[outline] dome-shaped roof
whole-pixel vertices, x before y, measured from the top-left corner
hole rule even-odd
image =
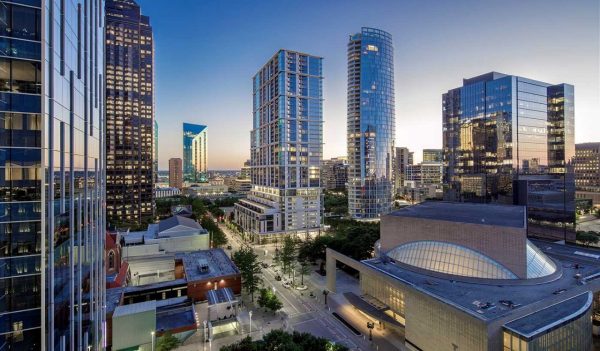
[[[489,279],[519,279],[513,272],[497,261],[475,250],[456,244],[438,241],[417,241],[403,244],[387,252],[388,257],[404,264],[435,272],[459,276]],[[555,272],[557,268],[555,263],[527,239],[527,279],[544,277]]]
[[[433,241],[417,241],[400,245],[387,253],[387,256],[399,262],[426,270],[453,275],[489,279],[519,279],[515,274],[498,262],[476,251],[463,246],[447,242]]]
[[[527,279],[543,277],[551,274],[555,272],[557,268],[555,263],[542,252],[541,250],[528,240],[527,241]]]

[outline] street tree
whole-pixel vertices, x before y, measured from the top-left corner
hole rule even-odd
[[[287,236],[284,240],[282,248],[280,250],[280,258],[282,265],[282,269],[283,273],[289,276],[293,269],[293,264],[297,258],[297,243],[291,237]]]
[[[254,300],[254,293],[257,292],[262,284],[261,269],[259,260],[257,255],[252,248],[246,246],[235,252],[234,251],[232,258],[237,267],[240,269],[243,287],[246,292],[251,295],[252,302]]]
[[[304,286],[303,279],[304,276],[310,274],[311,270],[311,267],[307,261],[301,261],[300,263],[300,267],[299,271],[301,276],[301,285]]]

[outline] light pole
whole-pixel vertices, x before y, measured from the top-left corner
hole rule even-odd
[[[326,306],[327,304],[327,295],[329,294],[328,290],[323,290],[324,300]]]
[[[151,351],[155,351],[155,331],[151,331]]]
[[[293,280],[292,285],[292,289],[295,285],[295,266],[292,271],[292,275],[293,273],[292,278]]]
[[[249,334],[251,338],[251,334],[252,320],[252,311],[249,311],[249,317],[250,321],[249,326]]]
[[[372,330],[374,327],[375,326],[374,323],[369,321],[368,323],[367,321],[367,326],[369,330],[369,340],[372,341]]]

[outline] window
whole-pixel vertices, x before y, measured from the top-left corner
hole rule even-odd
[[[2,3],[0,7],[0,35],[31,40],[40,40],[40,10],[28,7],[21,6]]]
[[[108,257],[108,261],[109,269],[114,269],[115,267],[115,255],[113,251],[110,251]]]
[[[35,62],[0,58],[0,91],[7,91],[34,94],[41,94],[41,70],[39,62]]]
[[[378,51],[378,47],[374,45],[367,45],[367,51],[379,52]]]

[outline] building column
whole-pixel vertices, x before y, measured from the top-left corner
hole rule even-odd
[[[336,260],[333,256],[333,252],[330,248],[326,248],[326,276],[327,290],[331,292],[336,292]]]

